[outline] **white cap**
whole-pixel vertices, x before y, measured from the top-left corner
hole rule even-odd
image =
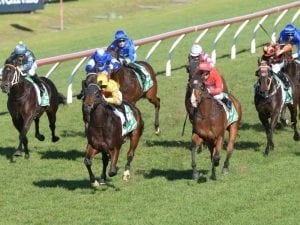
[[[192,56],[197,56],[202,53],[202,48],[199,44],[195,43],[195,45],[194,43],[191,49],[190,54]]]

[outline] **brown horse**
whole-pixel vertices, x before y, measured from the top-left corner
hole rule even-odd
[[[120,85],[120,90],[123,94],[123,98],[128,102],[135,104],[138,100],[142,98],[146,98],[150,103],[154,105],[155,109],[155,121],[154,119],[155,134],[158,135],[160,134],[159,121],[160,99],[157,95],[158,89],[158,85],[155,72],[152,66],[148,63],[144,61],[137,61],[135,62],[141,65],[147,70],[150,75],[153,82],[153,86],[148,90],[144,92],[137,77],[136,72],[134,72],[134,69],[129,66],[122,66],[118,71],[114,71],[111,75],[111,78],[118,82]],[[109,51],[112,55],[118,59],[119,58],[117,52],[110,50]]]
[[[273,137],[273,133],[279,117],[282,111],[285,104],[285,92],[283,88],[283,84],[272,74],[271,69],[268,65],[263,62],[259,68],[256,73],[258,77],[258,81],[257,81],[254,99],[256,109],[260,120],[265,129],[266,134],[267,138],[267,145],[264,153],[267,157],[270,151],[274,149]],[[286,103],[291,115],[292,128],[294,129],[294,140],[297,141],[299,140],[299,134],[297,128],[297,105],[295,104],[296,100],[293,96],[293,102]],[[293,93],[294,94],[295,89],[293,83],[291,82]]]
[[[58,92],[53,82],[47,78],[43,77],[40,79],[46,88],[50,99],[50,106],[43,107],[38,104],[38,98],[34,86],[22,76],[21,72],[15,65],[9,64],[5,64],[2,73],[2,78],[1,87],[2,91],[8,94],[7,106],[14,125],[19,133],[19,144],[16,152],[15,153],[16,156],[21,156],[24,151],[25,155],[25,158],[29,158],[29,154],[27,133],[33,121],[35,122],[35,136],[39,141],[44,141],[45,137],[39,132],[39,120],[43,113],[46,112],[48,118],[52,136],[52,142],[56,142],[60,139],[55,133],[56,114],[59,104],[65,104],[65,97]]]
[[[103,162],[102,172],[100,178],[100,184],[105,184],[107,179],[106,170],[110,158],[111,162],[109,174],[110,177],[117,175],[117,164],[120,151],[123,141],[121,120],[113,111],[112,106],[108,104],[103,98],[102,91],[99,85],[94,83],[90,83],[85,91],[85,94],[83,110],[84,118],[86,118],[88,123],[87,136],[88,143],[86,149],[86,154],[84,162],[88,171],[92,187],[100,186],[91,169],[93,157],[100,152],[102,153],[102,164]],[[130,168],[133,157],[143,131],[143,122],[140,111],[133,105],[129,105],[137,122],[136,128],[132,131],[125,135],[130,138],[130,146],[127,155],[127,160],[123,177],[123,180],[128,180],[130,176]]]
[[[229,161],[232,155],[235,141],[237,137],[242,114],[241,104],[232,94],[228,94],[238,115],[236,120],[229,124],[228,123],[226,111],[222,105],[208,93],[208,92],[201,77],[197,75],[190,78],[185,99],[186,107],[190,117],[193,128],[192,135],[191,151],[192,165],[193,170],[192,175],[193,179],[198,180],[200,177],[196,167],[196,154],[201,144],[205,144],[208,148],[211,154],[212,170],[211,179],[216,180],[216,168],[219,164],[220,157],[220,153],[223,147],[225,131],[229,131],[229,138],[227,146],[227,153],[222,170],[223,174],[228,173],[229,167]],[[196,106],[194,105],[190,108],[191,97],[196,100]]]

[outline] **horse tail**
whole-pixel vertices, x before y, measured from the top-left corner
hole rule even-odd
[[[58,93],[58,104],[62,104],[65,105],[66,103],[66,97],[62,94],[58,92],[57,95]]]

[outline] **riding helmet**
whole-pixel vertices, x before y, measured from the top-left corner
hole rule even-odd
[[[191,49],[190,54],[190,55],[194,57],[199,56],[202,52],[202,48],[199,44],[195,43],[195,45],[194,43]]]
[[[108,76],[104,73],[99,73],[97,76],[97,84],[98,82],[100,86],[107,86],[108,84],[108,80],[109,80]]]
[[[294,35],[296,30],[296,28],[293,24],[289,24],[287,25],[286,25],[284,29],[284,33],[287,35]]]
[[[18,45],[17,44],[14,50],[14,53],[18,55],[21,54],[25,54],[27,50],[27,49],[26,45],[22,42],[19,42]]]
[[[125,31],[123,30],[117,30],[115,34],[115,40],[127,39],[128,37]]]

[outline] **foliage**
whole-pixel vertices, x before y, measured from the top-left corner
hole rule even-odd
[[[125,224],[245,224],[297,224],[299,220],[299,192],[300,184],[299,144],[292,140],[292,130],[288,127],[283,130],[277,130],[274,135],[275,149],[266,159],[262,154],[266,143],[266,137],[258,120],[253,101],[253,86],[255,79],[256,60],[262,50],[260,46],[255,54],[250,53],[250,40],[255,23],[251,21],[251,26],[244,31],[238,42],[238,58],[232,61],[229,56],[232,38],[236,25],[230,28],[220,43],[218,49],[218,67],[225,77],[232,93],[242,102],[243,112],[242,127],[231,162],[229,176],[222,176],[219,168],[216,182],[209,180],[200,184],[191,179],[191,162],[189,150],[191,127],[187,121],[184,135],[181,134],[185,117],[184,98],[187,75],[185,69],[186,55],[196,35],[191,35],[184,40],[180,48],[174,52],[171,77],[165,77],[165,60],[173,39],[162,44],[150,61],[158,73],[159,93],[161,104],[160,126],[162,131],[161,136],[155,136],[153,123],[154,109],[146,100],[137,102],[145,122],[145,130],[132,164],[131,179],[128,183],[124,183],[121,178],[125,163],[128,140],[123,146],[119,164],[119,172],[117,176],[110,179],[109,184],[97,190],[90,189],[87,172],[83,163],[86,140],[84,136],[81,109],[81,102],[74,99],[74,103],[60,108],[57,115],[57,133],[62,137],[58,143],[52,144],[46,116],[41,119],[41,130],[46,136],[45,142],[39,142],[35,139],[33,125],[28,135],[31,156],[29,160],[12,157],[18,137],[6,109],[6,96],[2,93],[0,100],[0,168],[1,172],[0,193],[0,224]],[[0,26],[2,40],[0,44],[0,58],[2,62],[18,41],[22,40],[31,47],[39,58],[69,53],[108,45],[116,28],[124,28],[133,38],[138,39],[165,32],[190,26],[246,14],[287,3],[283,0],[249,1],[233,0],[205,1],[137,0],[131,1],[91,0],[89,1],[68,1],[64,3],[65,21],[63,30],[49,28],[59,24],[59,3],[47,4],[44,10],[22,16],[13,14],[1,15]],[[75,62],[71,62],[62,65],[59,71],[51,77],[61,92],[65,93],[67,80]],[[206,148],[197,158],[199,168],[209,177],[210,173],[210,162],[208,150]],[[203,42],[204,48],[210,51],[212,43],[219,29],[210,30]],[[256,39],[259,46],[270,40],[261,32]],[[100,173],[100,156],[94,160],[93,170]],[[9,24],[18,24],[33,30],[32,32],[16,29]],[[275,17],[271,16],[265,25],[270,33]],[[137,52],[142,59],[150,46],[144,46]],[[96,16],[112,15],[112,12],[123,17],[100,19]],[[79,90],[81,77],[77,77],[74,84],[75,91]],[[279,28],[289,21],[288,17],[280,22]],[[40,75],[46,72],[47,68],[40,67]],[[150,8],[141,8],[140,5],[157,6]],[[226,158],[223,151],[221,162]]]

